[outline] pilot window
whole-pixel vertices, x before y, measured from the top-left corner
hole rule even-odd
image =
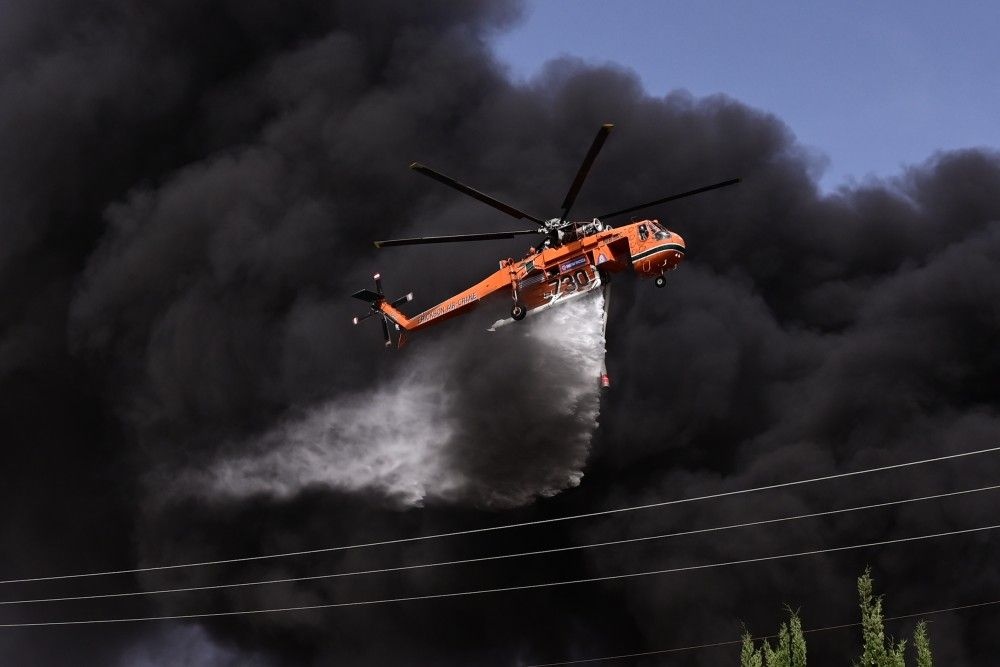
[[[649,238],[649,232],[647,227],[645,224],[641,224],[638,229],[639,229],[639,233],[640,239],[644,241]]]
[[[654,222],[650,224],[654,230],[654,235],[657,240],[663,240],[671,238],[671,233],[658,224]]]

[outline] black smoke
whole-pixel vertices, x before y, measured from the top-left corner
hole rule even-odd
[[[997,444],[1000,358],[1000,155],[988,148],[938,154],[890,179],[819,193],[816,163],[779,119],[725,97],[649,96],[629,71],[561,59],[527,84],[513,84],[490,54],[489,38],[518,19],[512,3],[74,3],[6,2],[0,10],[0,431],[3,443],[0,578],[149,565],[315,547],[532,519],[800,478]],[[783,603],[801,608],[807,628],[854,620],[853,579],[869,562],[894,614],[1000,598],[991,537],[967,537],[873,551],[622,582],[445,601],[178,624],[2,631],[0,653],[9,664],[249,664],[511,664],[640,651],[736,638],[743,621],[756,633],[773,631]],[[376,327],[354,330],[346,324],[356,308],[346,297],[381,269],[390,293],[414,290],[424,306],[483,275],[522,244],[373,251],[370,240],[415,232],[488,231],[513,221],[407,172],[416,158],[541,216],[554,212],[596,127],[611,120],[617,125],[575,208],[583,216],[741,174],[743,185],[651,211],[688,239],[688,261],[661,292],[624,274],[615,281],[607,360],[615,388],[604,396],[594,442],[557,438],[572,421],[565,413],[548,424],[536,410],[563,392],[550,350],[450,324],[397,353],[383,353]],[[246,609],[438,592],[629,572],[837,545],[989,524],[993,496],[978,497],[763,530],[441,571],[98,604],[4,608],[0,619],[16,621]],[[418,359],[444,360],[422,371],[448,389],[458,423],[445,451],[447,473],[470,481],[462,493],[419,493],[420,508],[377,485],[351,489],[315,484],[286,495],[177,494],[178,479],[259,446],[275,428],[322,406],[394,391]],[[4,586],[4,599],[66,592],[205,584],[455,558],[824,509],[994,482],[994,457],[880,477],[606,521],[306,559],[57,586]],[[930,632],[941,664],[991,665],[997,611],[936,616]],[[833,633],[810,640],[816,665],[847,661],[855,638]],[[691,654],[695,665],[735,661],[734,651]]]

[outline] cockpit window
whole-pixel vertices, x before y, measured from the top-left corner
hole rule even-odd
[[[657,240],[661,240],[668,239],[672,236],[670,232],[654,221],[650,223],[654,231],[654,235]]]
[[[644,241],[649,238],[649,231],[646,224],[641,224],[638,229],[639,229],[639,233],[640,239]]]

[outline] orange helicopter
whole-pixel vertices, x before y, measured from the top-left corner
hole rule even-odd
[[[398,332],[397,347],[404,345],[407,335],[468,312],[492,296],[508,293],[512,300],[510,318],[496,322],[491,330],[600,288],[604,289],[604,324],[606,328],[609,300],[609,275],[631,267],[642,278],[653,278],[657,287],[666,286],[665,273],[677,268],[685,256],[685,243],[681,236],[665,228],[656,219],[642,219],[617,228],[607,225],[602,220],[738,183],[740,179],[736,178],[600,215],[588,221],[569,221],[569,213],[586,178],[613,125],[605,123],[599,130],[568,191],[559,217],[546,220],[533,216],[418,163],[410,164],[412,169],[508,214],[517,219],[528,219],[539,225],[532,229],[487,233],[409,238],[375,241],[376,248],[405,245],[505,239],[523,235],[544,235],[544,240],[521,260],[501,259],[498,270],[481,281],[413,317],[406,316],[398,307],[413,299],[412,292],[392,301],[387,300],[383,292],[380,274],[374,274],[376,291],[362,289],[351,296],[369,304],[370,312],[353,320],[354,324],[373,316],[381,317],[386,348],[393,346],[389,325]],[[601,384],[606,388],[610,385],[606,370],[602,369]]]

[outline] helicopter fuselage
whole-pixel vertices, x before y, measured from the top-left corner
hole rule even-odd
[[[413,317],[408,317],[392,304],[383,303],[381,309],[400,331],[409,333],[421,330],[468,312],[493,296],[508,294],[514,304],[522,304],[525,314],[555,305],[599,287],[609,274],[632,268],[642,278],[655,278],[676,268],[684,259],[685,243],[681,236],[662,227],[657,220],[642,220],[616,228],[604,227],[594,233],[579,236],[570,242],[530,250],[523,259],[516,260],[512,258],[501,260],[499,269],[479,282]]]

